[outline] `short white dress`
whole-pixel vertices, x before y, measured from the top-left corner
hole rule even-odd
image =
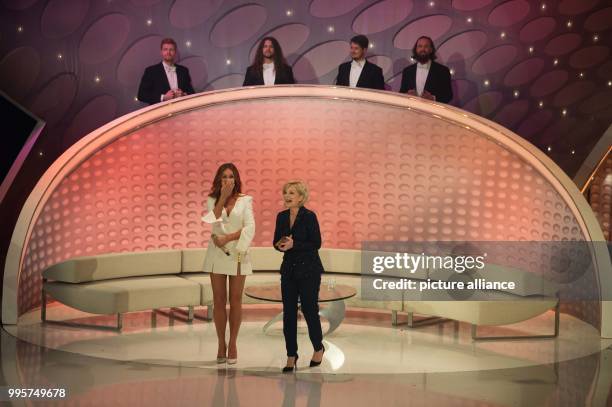
[[[251,256],[249,252],[249,248],[255,233],[255,223],[252,205],[253,198],[248,195],[241,194],[237,199],[228,217],[225,207],[222,210],[221,218],[216,218],[213,211],[215,206],[215,199],[208,196],[207,205],[208,212],[202,218],[203,221],[212,225],[212,234],[219,235],[223,235],[235,232],[242,229],[241,234],[239,239],[227,243],[225,247],[229,252],[229,256],[221,249],[215,245],[211,237],[208,246],[204,263],[203,271],[211,273],[231,275],[237,275],[238,253],[241,253],[240,260],[241,260],[240,271],[241,275],[248,275],[252,274],[252,269]]]

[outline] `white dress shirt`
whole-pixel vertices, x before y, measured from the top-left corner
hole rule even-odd
[[[174,90],[178,89],[178,81],[176,71],[176,66],[174,65],[171,66],[164,61],[163,62],[163,66],[170,86],[170,90]],[[160,101],[161,99],[161,101],[165,100],[163,99],[164,95],[162,93]]]
[[[263,66],[263,75],[264,85],[274,85],[275,83],[275,73],[274,64],[273,62],[271,63],[264,63]]]
[[[355,87],[356,87],[364,66],[366,61],[365,62],[365,58],[358,61],[354,59],[351,63],[351,66],[349,80],[349,86],[354,88]]]
[[[416,77],[416,89],[418,96],[421,96],[424,90],[428,75],[431,64],[431,61],[426,62],[428,63],[422,64],[417,62]]]

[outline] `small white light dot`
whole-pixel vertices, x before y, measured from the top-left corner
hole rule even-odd
[[[578,75],[580,79],[581,77],[581,79],[585,77],[583,76],[585,76],[583,72],[580,72]]]
[[[226,59],[226,65],[230,65],[231,63],[231,59]]]
[[[532,46],[531,45],[528,49],[529,54],[530,53],[533,53],[534,51],[534,47]]]
[[[575,154],[575,150],[571,150],[571,154],[574,155]]]
[[[608,81],[607,84],[608,87],[612,87],[612,81]]]
[[[434,7],[435,6],[435,2],[434,1],[430,1],[429,4],[430,7]]]
[[[57,59],[60,60],[63,58],[63,55],[60,53],[57,54]]]
[[[327,29],[328,32],[333,33],[335,30],[334,26],[328,26]]]
[[[138,100],[137,96],[134,96],[134,101],[138,101]]]
[[[544,104],[543,100],[542,102],[541,100],[538,104],[539,107],[542,108],[543,108]]]
[[[96,75],[94,78],[94,82],[99,83],[101,81],[101,77]]]
[[[23,28],[22,26],[18,26],[17,28],[17,32],[19,32],[19,33],[23,32]]]
[[[520,96],[520,92],[517,90],[516,89],[513,93],[513,95],[516,99],[517,98]]]
[[[596,33],[593,37],[593,41],[596,42],[599,40],[599,37]]]
[[[500,34],[500,38],[502,38],[502,39],[506,37],[506,33],[505,32],[501,32]]]
[[[553,61],[553,65],[556,65],[554,66],[558,65],[559,61],[558,59],[554,59]]]
[[[490,81],[487,79],[488,80],[484,80],[484,82],[483,82],[485,86],[489,86],[490,85]]]
[[[546,10],[546,6],[547,7],[545,3],[542,3],[540,7],[542,11],[543,10]]]
[[[567,114],[567,109],[563,109],[561,113],[562,113],[563,116],[566,116]]]
[[[455,70],[451,68],[450,70],[450,74],[453,75],[455,74]]]
[[[147,19],[146,22],[147,25],[150,26],[151,26],[153,22],[152,19]]]
[[[551,146],[548,146],[547,149],[548,153],[549,152],[552,150]]]
[[[472,23],[473,21],[472,17],[469,17],[466,19],[467,23]]]
[[[571,28],[573,24],[571,20],[568,20],[566,24],[567,28]]]
[[[287,15],[285,16],[289,16],[289,17],[293,15],[293,10],[289,9],[287,9],[285,14]]]
[[[185,44],[187,47],[191,47],[192,44],[191,41],[190,42],[189,40],[185,42]]]
[[[41,156],[43,156],[43,152],[41,151],[39,151],[38,155]]]
[[[374,43],[369,43],[369,48],[373,48],[374,47]]]

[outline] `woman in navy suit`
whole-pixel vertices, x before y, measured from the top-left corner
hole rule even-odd
[[[287,209],[277,215],[275,232],[273,244],[276,249],[284,252],[283,261],[281,265],[281,287],[283,303],[283,328],[288,360],[282,372],[290,372],[295,370],[298,357],[297,350],[297,321],[298,299],[308,327],[309,335],[314,351],[310,364],[311,367],[320,365],[325,351],[322,341],[322,332],[319,314],[318,297],[323,267],[318,252],[321,245],[321,235],[316,214],[303,206],[308,198],[308,188],[301,180],[286,183],[282,189],[284,202]]]

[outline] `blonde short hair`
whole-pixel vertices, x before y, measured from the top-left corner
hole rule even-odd
[[[299,206],[303,206],[309,198],[309,191],[307,186],[305,182],[298,180],[293,180],[295,181],[290,181],[284,184],[282,190],[283,195],[289,189],[287,188],[293,187],[299,195],[303,197],[303,199]]]

